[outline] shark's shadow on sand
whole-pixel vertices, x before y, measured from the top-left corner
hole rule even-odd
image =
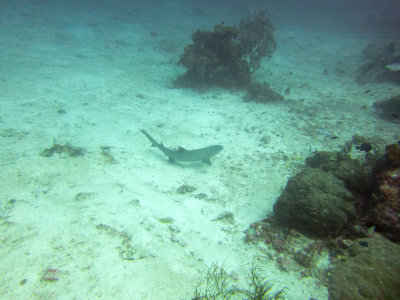
[[[176,150],[167,148],[162,143],[158,143],[144,130],[140,131],[148,138],[151,143],[151,147],[157,147],[162,153],[168,157],[170,162],[180,161],[181,162],[193,162],[200,161],[209,165],[211,165],[211,161],[210,158],[216,155],[223,150],[223,146],[219,145],[213,145],[203,148],[191,150],[183,149],[185,148],[180,147]]]

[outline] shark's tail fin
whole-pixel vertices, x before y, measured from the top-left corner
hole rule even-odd
[[[141,132],[142,133],[147,137],[152,144],[151,143],[151,147],[159,147],[159,145],[146,131],[142,129]]]

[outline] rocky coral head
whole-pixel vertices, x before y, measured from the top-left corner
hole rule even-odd
[[[386,146],[385,151],[385,157],[389,165],[390,165],[393,167],[400,167],[400,141],[399,139],[396,143]]]
[[[175,86],[180,86],[197,89],[201,89],[216,86],[239,89],[248,87],[251,82],[251,72],[259,68],[262,58],[270,56],[275,49],[276,45],[273,34],[273,27],[266,17],[265,10],[255,15],[241,21],[239,26],[227,26],[222,22],[214,26],[214,31],[204,30],[198,30],[192,34],[193,44],[186,46],[182,55],[178,63],[187,69],[186,73],[179,75],[175,82]]]

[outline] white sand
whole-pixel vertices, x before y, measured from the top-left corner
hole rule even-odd
[[[290,88],[284,102],[263,104],[247,103],[242,100],[243,93],[214,89],[203,93],[171,88],[171,81],[184,70],[175,65],[193,30],[215,24],[215,16],[185,25],[176,18],[165,20],[161,29],[150,19],[145,23],[110,17],[104,13],[53,10],[21,8],[3,11],[0,30],[1,73],[0,78],[0,200],[4,203],[13,199],[6,222],[2,221],[0,227],[0,298],[5,299],[190,299],[194,286],[212,263],[223,263],[238,277],[238,284],[244,284],[252,257],[275,252],[262,245],[258,247],[244,243],[244,232],[250,224],[267,217],[289,178],[300,170],[312,150],[338,150],[352,135],[379,136],[390,143],[398,137],[398,126],[379,119],[371,105],[374,101],[400,94],[400,88],[389,84],[357,85],[352,78],[361,50],[369,41],[367,37],[337,32],[328,33],[280,28],[275,34],[279,48],[256,74],[256,79],[268,81],[280,94]],[[265,266],[265,276],[271,278],[277,287],[287,287],[288,299],[327,299],[327,288],[319,285],[312,278],[300,279],[297,272],[281,272],[271,259]],[[223,144],[224,150],[213,159],[211,167],[201,163],[172,164],[138,131],[143,128],[168,147],[198,148],[214,144]],[[53,156],[49,158],[39,155],[52,145],[54,138],[58,144],[68,143],[88,150],[83,157]],[[43,283],[42,276],[48,268],[60,269],[58,281]],[[233,213],[235,224],[212,221],[224,212]],[[176,51],[166,52],[159,47],[162,39],[173,41]],[[195,186],[196,192],[180,195],[175,191],[183,184]],[[111,164],[101,152],[101,146],[110,147],[110,153],[118,163]],[[198,193],[206,193],[207,199],[195,198]],[[150,37],[150,31],[158,31],[159,37]],[[170,218],[170,223],[161,222],[163,218]],[[64,108],[65,114],[57,113]]]

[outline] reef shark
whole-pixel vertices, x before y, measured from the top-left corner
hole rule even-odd
[[[144,130],[140,131],[148,138],[151,143],[151,147],[157,147],[162,153],[168,157],[170,162],[180,161],[181,162],[193,162],[200,161],[205,163],[211,165],[210,158],[222,151],[223,146],[219,145],[213,145],[203,148],[191,150],[187,150],[181,147],[177,150],[166,148],[162,143],[158,143]]]

